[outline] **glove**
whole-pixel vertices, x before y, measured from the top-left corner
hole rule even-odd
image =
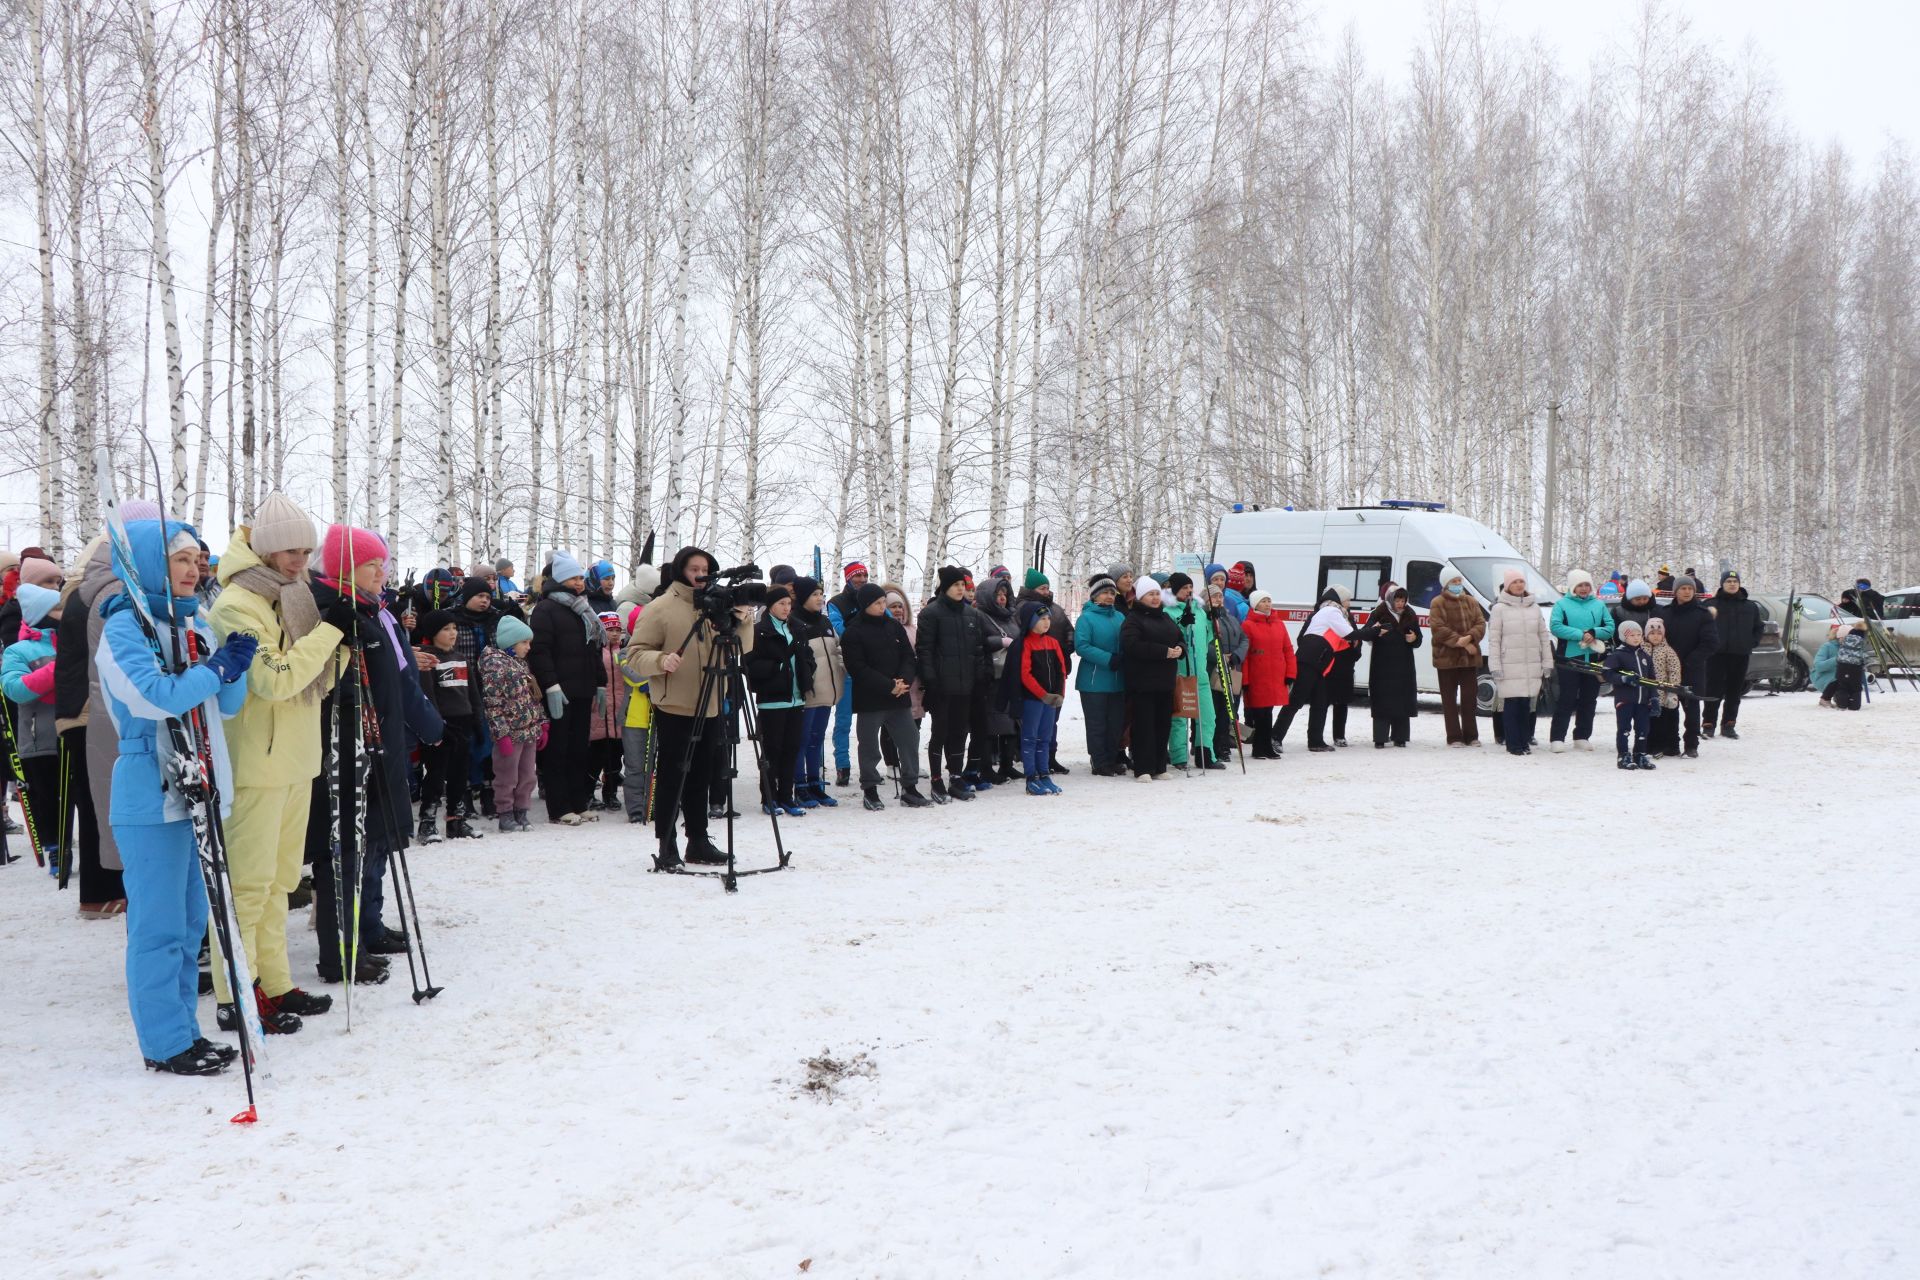
[[[544,750],[548,743],[550,735],[550,726],[543,724],[540,729],[536,744],[536,750]]]
[[[244,677],[258,648],[258,639],[249,634],[236,632],[208,659],[208,666],[218,673],[223,684],[231,684]]]
[[[1064,704],[1064,695],[1060,694],[1050,694],[1043,700],[1048,707],[1056,709],[1061,708]]]
[[[1638,686],[1641,682],[1641,678],[1637,672],[1625,672],[1622,678],[1622,683],[1628,687],[1633,687]]]
[[[497,744],[498,749],[502,755],[509,756],[513,753],[514,745],[510,739],[501,739]]]
[[[1493,668],[1489,668],[1487,673],[1491,679],[1497,682],[1501,679],[1501,674],[1499,669]]]
[[[562,718],[567,700],[560,686],[556,684],[545,691],[545,701],[549,719],[556,720]]]
[[[344,634],[352,634],[356,625],[356,610],[345,598],[339,598],[332,603],[321,613],[321,621],[336,628]]]

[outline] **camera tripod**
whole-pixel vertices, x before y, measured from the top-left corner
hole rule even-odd
[[[724,869],[705,870],[686,865],[662,866],[657,852],[651,870],[661,873],[719,878],[726,892],[737,892],[737,878],[787,869],[791,855],[781,836],[778,814],[769,814],[777,856],[776,865],[740,870],[735,862],[733,783],[738,776],[737,762],[743,721],[752,748],[757,778],[764,777],[757,713],[745,686],[740,640],[734,628],[719,630],[705,616],[699,617],[675,652],[683,654],[703,627],[708,627],[713,638],[701,675],[694,708],[704,710],[717,690],[721,698],[727,741],[725,842],[726,863]],[[675,794],[658,798],[668,806],[666,826],[671,831],[696,751],[713,749],[696,721],[682,754]]]

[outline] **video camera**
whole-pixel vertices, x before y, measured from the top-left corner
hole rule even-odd
[[[764,606],[767,601],[768,586],[759,580],[761,571],[757,565],[750,563],[715,572],[709,580],[709,585],[695,594],[695,604],[702,617],[718,630],[730,628],[732,611],[739,606]]]

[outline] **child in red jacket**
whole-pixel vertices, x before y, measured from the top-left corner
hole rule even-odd
[[[1034,600],[1022,605],[1019,614],[1021,634],[1017,650],[1010,655],[1007,672],[1014,677],[1009,706],[1010,712],[1017,703],[1023,765],[1028,795],[1057,795],[1062,793],[1048,773],[1057,720],[1064,701],[1066,670],[1064,654],[1058,640],[1050,634],[1050,610],[1046,601]]]

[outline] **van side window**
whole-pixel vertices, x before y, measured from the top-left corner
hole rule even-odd
[[[1315,600],[1330,586],[1338,586],[1348,592],[1352,605],[1370,604],[1378,602],[1380,581],[1391,576],[1391,559],[1387,557],[1321,557],[1320,562],[1320,580]]]
[[[1406,584],[1409,594],[1410,603],[1417,608],[1427,608],[1441,590],[1441,563],[1413,559],[1408,563]]]

